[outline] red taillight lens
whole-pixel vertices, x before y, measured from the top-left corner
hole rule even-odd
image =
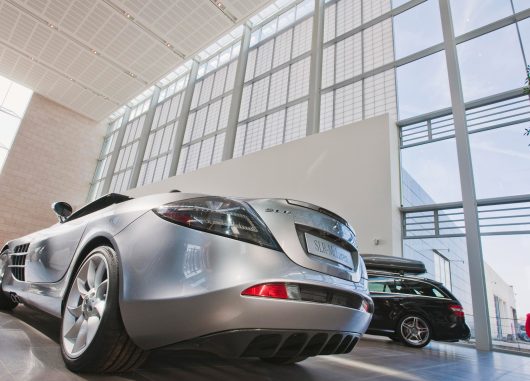
[[[455,316],[460,317],[464,317],[464,311],[462,306],[460,305],[450,305],[449,308],[453,313]]]
[[[288,294],[286,285],[281,283],[275,283],[273,284],[266,284],[256,285],[248,288],[241,293],[241,295],[250,296],[266,297],[270,298],[285,299],[290,299]]]

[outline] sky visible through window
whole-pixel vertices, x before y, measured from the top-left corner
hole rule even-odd
[[[26,109],[32,94],[31,90],[5,78],[0,75],[0,173],[2,169],[17,132],[21,120],[24,115]]]
[[[457,44],[457,51],[464,99],[468,102],[520,88],[524,85],[525,65],[530,63],[530,18],[501,28]],[[525,128],[530,128],[530,123],[526,122],[470,134],[469,137],[477,199],[525,195],[530,194],[530,138],[523,135]],[[403,120],[446,108],[451,106],[445,52],[441,51],[396,68],[396,76],[399,120]],[[407,171],[436,203],[462,201],[455,138],[403,149],[401,156],[402,168]],[[506,236],[482,236],[482,242],[484,259],[506,282],[514,287],[519,316],[525,316],[530,310],[530,235],[510,235]],[[441,43],[438,1],[429,0],[394,17],[394,38],[396,58],[401,58]],[[530,0],[450,0],[455,36],[460,36],[529,8]],[[500,118],[508,107],[499,108],[478,114],[492,113],[491,118]],[[521,100],[519,104],[510,107],[522,107],[520,112],[527,111],[530,101]],[[393,0],[393,7],[401,6],[406,1]],[[496,311],[489,311],[492,317]],[[476,118],[476,113],[468,118]]]

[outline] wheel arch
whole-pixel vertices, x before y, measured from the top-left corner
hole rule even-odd
[[[74,277],[82,263],[91,251],[98,247],[103,246],[107,246],[118,252],[116,243],[112,237],[105,234],[96,234],[88,239],[83,243],[76,256],[69,272],[69,278],[67,282],[67,287],[65,287],[64,292],[61,303],[61,314],[63,312],[67,293],[67,289],[68,290]],[[119,254],[118,257],[119,262]]]
[[[435,331],[434,326],[430,318],[429,319],[429,315],[421,310],[415,309],[403,309],[402,313],[397,317],[394,329],[394,334],[398,335],[398,331],[401,320],[406,316],[411,315],[415,315],[420,317],[424,319],[429,326],[431,330],[431,335],[434,339],[435,335]]]

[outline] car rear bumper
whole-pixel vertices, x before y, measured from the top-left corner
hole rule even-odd
[[[307,357],[321,355],[341,354],[348,353],[353,349],[360,339],[360,334],[349,332],[287,330],[251,329],[227,331],[213,334],[169,346],[164,349],[177,350],[197,350],[211,352],[223,357],[232,357],[236,358],[247,357],[257,357],[264,358],[277,357],[282,358]]]
[[[163,220],[149,212],[115,237],[119,247],[121,284],[120,291],[120,309],[125,327],[129,335],[136,344],[145,349],[162,347],[226,331],[257,330],[319,331],[346,332],[359,336],[366,331],[372,315],[363,310],[339,305],[293,300],[274,299],[241,295],[242,291],[257,284],[279,282],[311,285],[353,294],[373,305],[363,284],[345,280],[299,266],[283,253],[247,243],[190,229]]]

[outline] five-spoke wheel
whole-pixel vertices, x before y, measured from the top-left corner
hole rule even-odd
[[[78,372],[122,372],[127,371],[139,365],[145,360],[147,353],[135,345],[126,333],[120,314],[118,299],[119,280],[118,263],[116,253],[111,247],[101,246],[89,253],[72,279],[64,304],[61,331],[61,347],[64,361],[69,369]]]
[[[109,284],[108,277],[108,262],[102,254],[95,254],[85,261],[74,280],[74,284],[68,296],[62,327],[62,338],[64,349],[68,355],[75,358],[81,354],[90,344],[94,338],[97,332],[106,307],[107,293]]]
[[[408,315],[403,317],[400,321],[396,332],[403,343],[408,346],[418,348],[423,347],[429,343],[432,335],[430,325],[424,318],[417,315]]]

